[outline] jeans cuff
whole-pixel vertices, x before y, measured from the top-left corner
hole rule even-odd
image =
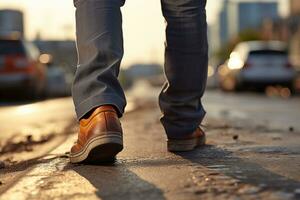
[[[80,103],[79,105],[75,105],[75,109],[77,117],[78,121],[79,120],[86,114],[91,111],[91,110],[100,106],[107,105],[112,105],[115,107],[119,118],[121,118],[124,112],[124,111],[126,104],[126,100],[116,95],[96,95],[98,96],[93,96]]]

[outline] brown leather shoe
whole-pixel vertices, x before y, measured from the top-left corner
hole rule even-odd
[[[170,137],[167,141],[167,145],[168,151],[175,152],[190,151],[200,146],[205,145],[206,140],[206,136],[204,131],[199,127],[191,134],[185,138],[177,139],[170,139]]]
[[[122,130],[121,125],[116,112],[112,106],[101,106],[95,109],[88,119],[80,119],[80,130],[78,135],[78,139],[71,149],[70,156],[70,161],[73,163],[77,163],[84,162],[91,163],[112,162],[115,160],[115,156],[123,149],[123,143]]]

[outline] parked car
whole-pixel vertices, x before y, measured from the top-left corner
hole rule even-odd
[[[212,65],[208,65],[208,73],[206,87],[208,89],[216,89],[218,86],[217,81],[216,68]]]
[[[46,67],[46,63],[42,63],[40,60],[40,54],[39,50],[35,47],[33,43],[16,38],[8,37],[0,37],[0,90],[2,94],[11,93],[21,94],[26,96],[32,98],[38,97],[43,95],[45,91],[46,77],[47,68]]]
[[[218,68],[218,76],[219,84],[222,89],[227,91],[238,90],[250,87],[264,87],[268,85],[280,85],[288,87],[292,90],[294,81],[296,76],[296,71],[289,61],[287,47],[285,43],[276,41],[252,41],[250,42],[243,42],[237,45],[231,54],[229,59],[222,65]]]
[[[58,97],[67,96],[71,94],[71,80],[73,79],[71,74],[66,72],[61,66],[58,66],[52,63],[52,61],[49,61],[48,66],[47,75],[46,94],[47,97]],[[48,58],[46,57],[50,55],[44,54],[41,56]]]

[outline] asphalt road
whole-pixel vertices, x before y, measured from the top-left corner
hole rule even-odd
[[[68,130],[66,140],[61,145],[37,160],[25,170],[21,167],[17,169],[25,172],[1,193],[0,199],[111,199],[269,199],[300,199],[300,111],[300,97],[294,97],[290,99],[268,98],[260,94],[243,93],[239,94],[226,94],[216,91],[208,91],[203,101],[207,111],[207,117],[204,123],[208,137],[208,145],[193,152],[176,154],[170,153],[166,151],[165,135],[159,121],[160,113],[155,100],[158,90],[142,89],[129,92],[129,110],[122,120],[125,136],[125,150],[120,154],[116,163],[111,166],[97,166],[75,165],[69,164],[66,153],[76,138],[76,127]],[[22,127],[39,127],[40,132],[48,126],[59,128],[62,120],[66,126],[74,119],[74,114],[71,99],[66,98],[38,103],[26,107],[14,106],[0,108],[1,131],[7,132],[4,138],[14,133],[22,132]],[[7,170],[6,175],[14,174],[13,170]],[[0,169],[0,181],[4,173]],[[0,190],[5,184],[4,180]]]
[[[45,132],[60,132],[56,129],[61,129],[73,119],[75,114],[74,109],[72,102],[70,98],[59,98],[61,99],[48,100],[36,103],[29,103],[23,104],[19,101],[19,105],[12,106],[14,105],[5,106],[5,104],[0,107],[0,132],[3,134],[0,134],[0,141],[11,137],[15,135],[26,135],[31,134],[35,135],[44,133]]]

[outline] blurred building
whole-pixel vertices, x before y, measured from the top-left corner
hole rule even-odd
[[[219,14],[218,24],[218,28],[220,40],[220,45],[221,45],[225,44],[228,40],[229,37],[228,34],[229,33],[228,28],[229,23],[228,20],[228,13],[229,9],[228,8],[229,4],[229,0],[224,0],[223,6],[221,12]]]
[[[270,0],[266,1],[260,0],[224,0],[222,9],[215,24],[211,26],[210,34],[211,34],[215,37],[210,41],[214,43],[212,51],[216,50],[226,44],[231,39],[237,36],[241,32],[245,30],[252,29],[257,29],[261,27],[262,23],[266,20],[273,21],[279,18],[279,14],[278,3],[276,0]]]
[[[19,33],[21,37],[24,37],[24,24],[23,13],[20,11],[16,10],[4,9],[5,10],[0,10],[0,34],[3,35],[9,35],[15,33]]]
[[[76,69],[77,61],[77,57],[76,46],[75,41],[69,40],[65,41],[57,40],[59,41],[51,40],[50,41],[44,40],[35,40],[34,42],[38,47],[42,53],[52,54],[53,58],[53,62],[54,64],[63,68],[67,71],[71,73],[74,73]]]
[[[269,39],[285,41],[289,44],[290,56],[291,62],[300,73],[300,0],[290,0],[290,12],[288,17],[272,21],[271,37],[269,37]],[[263,26],[263,30],[266,29],[267,26]]]
[[[299,15],[300,13],[300,1],[298,0],[290,0],[290,14],[293,15]]]
[[[296,68],[300,73],[300,27],[299,29],[296,33],[292,35],[290,42],[290,56],[292,64],[296,67]]]
[[[289,32],[290,38],[289,36],[290,48],[290,54],[291,60],[294,65],[299,72],[300,74],[300,0],[290,0],[290,15],[287,20],[289,28]],[[284,26],[284,24],[281,25]]]
[[[208,33],[209,49],[209,55],[211,60],[213,55],[216,51],[216,50],[220,49],[220,45],[221,43],[219,35],[219,27],[215,24],[209,24],[208,27]]]

